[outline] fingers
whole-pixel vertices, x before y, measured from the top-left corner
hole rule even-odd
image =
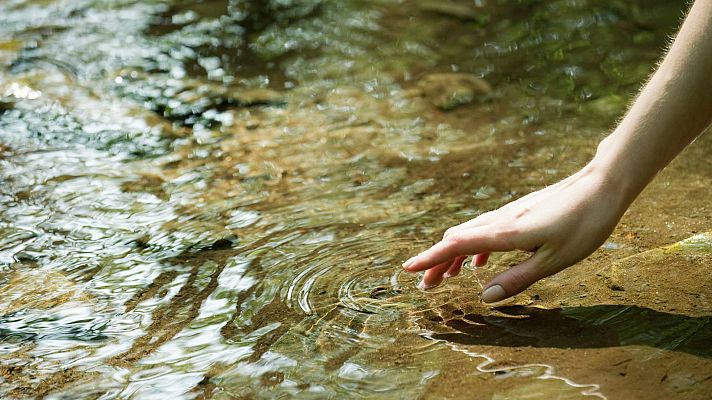
[[[473,258],[471,262],[471,266],[474,267],[480,267],[485,266],[487,262],[490,255],[489,251],[488,253],[484,253],[476,254]]]
[[[491,303],[503,300],[521,292],[539,280],[554,273],[550,267],[546,264],[546,257],[543,251],[540,250],[522,263],[507,270],[496,277],[484,288],[482,295],[482,300],[486,303]]]
[[[418,285],[418,289],[427,290],[437,286],[443,281],[443,275],[450,267],[452,262],[444,262],[430,269],[424,274],[423,278]]]
[[[457,256],[450,266],[450,268],[445,272],[444,277],[448,278],[457,276],[460,273],[462,266],[463,263],[467,257],[465,256]]]
[[[443,280],[443,278],[455,276],[459,273],[462,265],[466,257],[464,256],[460,256],[449,262],[446,262],[428,270],[424,275],[423,279],[418,286],[421,289],[426,290],[439,285]]]
[[[514,233],[498,233],[484,227],[477,227],[470,229],[459,231],[447,237],[422,253],[408,260],[403,264],[403,268],[411,272],[421,271],[453,259],[458,256],[465,256],[471,254],[487,253],[494,251],[507,251],[514,250],[512,243]]]

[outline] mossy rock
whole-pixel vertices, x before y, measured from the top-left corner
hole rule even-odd
[[[712,312],[708,299],[712,294],[712,278],[709,268],[712,263],[712,232],[696,235],[671,245],[652,249],[623,259],[610,265],[599,272],[598,277],[602,278],[610,291],[610,296],[620,300],[627,304],[634,304],[662,311],[673,311],[677,313],[694,315]]]

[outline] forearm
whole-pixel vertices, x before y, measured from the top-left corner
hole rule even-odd
[[[623,193],[626,203],[630,203],[660,170],[666,166],[672,159],[712,123],[712,0],[696,0],[669,52],[658,69],[644,88],[627,114],[612,134],[602,142],[591,165],[604,171],[610,181],[616,184]]]

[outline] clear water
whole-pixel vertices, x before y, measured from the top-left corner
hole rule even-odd
[[[4,398],[350,398],[705,398],[712,384],[710,303],[704,290],[684,309],[671,309],[675,298],[659,295],[678,281],[649,292],[624,291],[592,273],[590,282],[570,272],[531,289],[508,305],[494,309],[480,303],[478,293],[491,272],[467,272],[427,294],[414,287],[419,277],[401,273],[400,262],[438,238],[444,229],[567,175],[587,160],[655,64],[685,9],[684,2],[502,2],[363,1],[10,0],[0,3],[0,395]],[[666,175],[600,253],[577,269],[592,272],[623,258],[637,265],[667,266],[669,252],[655,249],[710,227],[705,196],[694,194],[711,178],[703,157],[711,142],[702,140],[684,163],[673,167],[684,206],[661,218],[655,210],[673,207]],[[494,89],[445,112],[423,82],[432,73],[466,73],[486,80]],[[711,260],[707,246],[687,246],[676,258],[693,264]],[[494,270],[510,265],[513,255],[494,256]],[[642,214],[650,224],[636,224]],[[663,235],[655,223],[668,225]]]

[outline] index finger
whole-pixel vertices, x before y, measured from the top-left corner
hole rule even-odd
[[[427,250],[408,260],[402,265],[404,269],[411,272],[423,271],[459,256],[482,253],[500,251],[508,251],[516,249],[511,242],[511,234],[492,232],[492,228],[478,227],[460,231],[448,237],[437,243]]]

